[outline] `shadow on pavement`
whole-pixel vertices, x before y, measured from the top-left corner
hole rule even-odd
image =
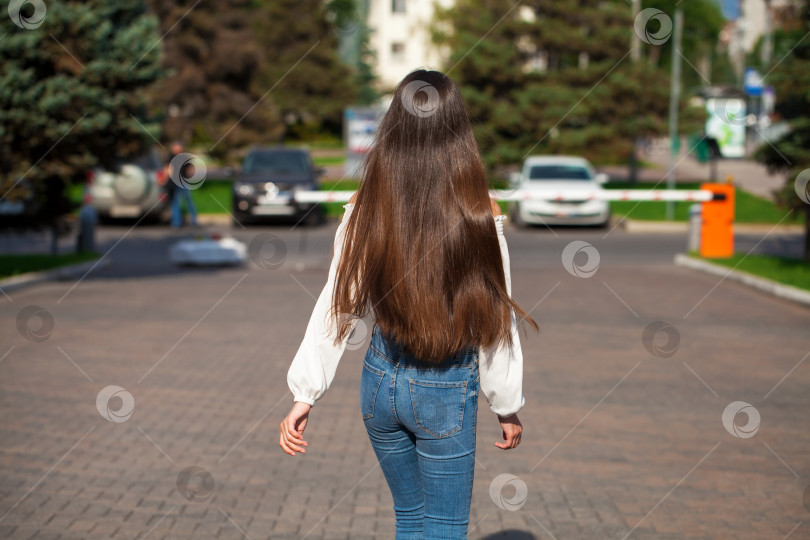
[[[86,279],[113,279],[154,277],[170,275],[182,276],[187,275],[212,274],[230,271],[246,271],[247,266],[209,266],[205,267],[183,266],[178,266],[172,263],[169,258],[169,249],[176,242],[185,239],[192,238],[192,234],[180,232],[161,236],[125,238],[112,248],[117,240],[111,240],[103,243],[99,247],[99,252],[104,253],[113,248],[105,258],[110,263],[102,268],[95,269],[88,275]]]
[[[534,540],[536,537],[532,534],[525,531],[511,529],[491,534],[481,538],[481,540]]]

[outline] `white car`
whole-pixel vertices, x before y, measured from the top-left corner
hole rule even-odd
[[[247,245],[231,237],[223,238],[215,233],[206,237],[182,240],[172,245],[169,251],[169,257],[172,263],[182,266],[217,266],[240,265],[245,262],[247,255]]]
[[[511,210],[512,221],[518,226],[534,224],[607,226],[611,217],[609,201],[593,198],[593,194],[603,191],[602,184],[608,181],[607,175],[596,172],[590,163],[584,158],[569,156],[534,156],[525,159],[521,172],[512,177],[512,188],[520,190],[528,195],[526,199],[513,203]],[[537,192],[538,197],[531,197],[532,192]],[[555,195],[556,191],[565,195]]]
[[[172,182],[166,175],[161,161],[156,151],[152,150],[148,154],[129,162],[122,162],[116,171],[108,171],[98,168],[90,171],[87,180],[86,195],[102,220],[122,218],[139,218],[145,214],[149,217],[165,223],[169,222],[170,212],[170,203],[166,190],[166,182]]]

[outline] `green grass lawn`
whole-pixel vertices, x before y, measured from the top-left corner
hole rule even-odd
[[[328,191],[356,191],[359,186],[359,180],[353,179],[343,179],[339,180],[334,180],[322,181],[320,184],[321,190]]]
[[[227,180],[207,179],[201,187],[191,192],[196,207],[200,214],[221,214],[231,212],[232,202],[231,181]],[[360,183],[356,180],[344,179],[345,180],[327,181],[321,182],[321,191],[355,191]],[[340,216],[343,212],[343,203],[324,203],[325,210],[328,216]]]
[[[71,253],[53,256],[49,254],[0,254],[0,278],[5,278],[25,273],[52,269],[60,267],[94,260],[99,258],[99,254],[95,253],[83,253],[81,254]]]
[[[339,165],[345,163],[346,159],[345,155],[340,155],[338,156],[314,156],[313,159],[315,166],[320,167],[328,166],[333,165]]]
[[[777,223],[784,218],[789,211],[779,207],[772,201],[759,197],[741,189],[736,189],[735,223]],[[631,219],[658,221],[666,220],[666,202],[638,201],[611,201],[611,208],[615,214],[625,216]],[[688,221],[689,207],[694,203],[687,201],[675,201],[674,214],[675,221]],[[654,183],[640,183],[633,186],[624,182],[611,182],[605,185],[605,189],[653,189]],[[700,189],[700,182],[676,184],[676,189],[695,190]],[[801,219],[799,215],[795,215],[784,220],[782,224],[800,223]],[[661,183],[657,189],[664,189],[665,185]]]
[[[359,181],[354,179],[344,179],[338,180],[321,181],[321,190],[326,191],[356,191],[359,186]],[[324,204],[326,215],[332,217],[338,217],[342,215],[344,211],[342,206],[346,203],[338,202]]]
[[[219,179],[206,179],[199,188],[191,191],[192,198],[199,214],[224,214],[232,211],[232,181]]]
[[[766,278],[784,284],[810,291],[810,262],[790,258],[755,254],[747,255],[739,253],[730,258],[716,259],[702,258],[708,262],[731,268],[736,266],[735,270],[748,273],[756,276]],[[691,256],[698,256],[691,252]]]
[[[344,149],[345,147],[344,142],[339,137],[334,139],[323,139],[315,141],[309,141],[303,144],[314,152],[320,149],[334,150],[335,149]]]
[[[77,205],[81,205],[82,203],[85,186],[82,184],[69,184],[66,189],[67,196],[73,203]]]
[[[231,211],[231,181],[223,179],[208,179],[198,188],[191,191],[192,198],[199,213],[206,214],[223,214]],[[68,186],[68,196],[75,204],[80,205],[82,201],[84,186],[80,185]]]

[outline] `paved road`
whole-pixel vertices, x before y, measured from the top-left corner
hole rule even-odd
[[[358,385],[363,348],[347,352],[330,393],[314,409],[308,430],[311,446],[307,456],[287,457],[277,448],[277,424],[291,402],[284,378],[323,280],[335,224],[309,231],[276,227],[232,231],[246,241],[275,239],[263,253],[264,267],[177,271],[168,264],[166,250],[175,237],[161,228],[103,228],[100,237],[112,264],[81,281],[46,284],[1,299],[0,358],[0,538],[253,538],[393,538],[391,499],[359,417]],[[737,285],[671,265],[672,255],[683,248],[683,235],[640,235],[596,230],[509,231],[515,298],[535,316],[543,330],[526,338],[524,443],[508,454],[492,447],[500,432],[494,416],[482,406],[470,538],[603,539],[810,539],[810,391],[810,310]],[[563,249],[577,239],[593,245],[570,258],[569,272],[562,264]]]

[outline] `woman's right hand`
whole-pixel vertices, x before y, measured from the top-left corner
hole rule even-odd
[[[292,408],[280,425],[280,439],[279,444],[284,451],[290,455],[295,456],[297,451],[301,453],[306,453],[305,447],[309,445],[303,438],[303,433],[306,427],[311,406],[309,404],[301,402],[295,402]]]
[[[505,442],[496,442],[495,446],[504,450],[513,449],[520,443],[522,432],[522,425],[516,413],[506,417],[497,416],[503,431],[503,438]]]

